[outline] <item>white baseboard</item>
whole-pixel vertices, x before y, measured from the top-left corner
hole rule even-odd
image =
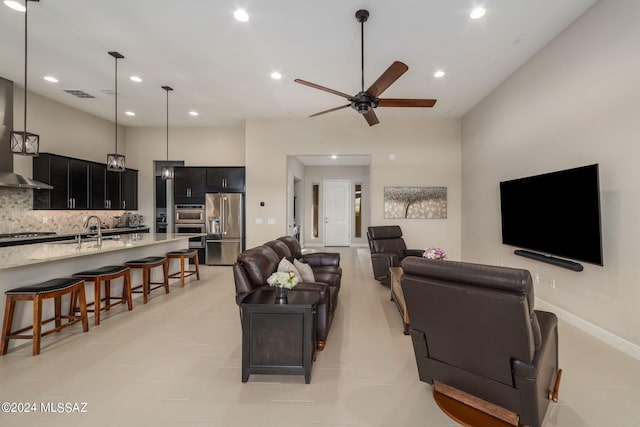
[[[640,360],[640,346],[633,343],[602,328],[579,317],[548,302],[536,297],[536,308],[538,308],[555,313],[559,318],[587,333],[636,359]]]

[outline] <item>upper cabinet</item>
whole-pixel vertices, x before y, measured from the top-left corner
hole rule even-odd
[[[120,209],[131,210],[138,210],[138,170],[127,169],[122,173],[120,173],[121,185],[121,205]]]
[[[107,171],[105,164],[76,159],[42,152],[38,157],[33,158],[33,178],[54,186],[53,190],[34,190],[34,209],[49,209],[53,210],[84,209],[100,210],[104,209],[137,210],[137,170],[129,169],[122,173]]]
[[[205,194],[206,168],[202,167],[174,167],[174,202],[177,204],[205,204]]]
[[[121,209],[120,200],[121,200],[120,177],[121,173],[111,171],[107,171],[106,165],[97,163],[91,164],[91,178],[90,182],[91,188],[91,209]]]
[[[245,167],[211,167],[206,169],[206,192],[245,192]]]
[[[89,209],[89,164],[81,160],[43,153],[33,159],[33,175],[35,179],[53,186],[53,190],[34,190],[34,209]]]

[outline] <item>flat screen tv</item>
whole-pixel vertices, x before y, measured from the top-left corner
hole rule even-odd
[[[586,166],[501,182],[500,187],[502,238],[504,244],[538,252],[545,256],[556,256],[603,266],[598,164]]]

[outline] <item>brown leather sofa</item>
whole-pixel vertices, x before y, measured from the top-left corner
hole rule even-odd
[[[268,242],[263,245],[243,251],[238,257],[233,269],[236,292],[236,301],[238,305],[248,295],[258,289],[271,289],[266,280],[273,272],[277,271],[278,265],[282,258],[286,258],[291,261],[295,258],[291,253],[288,245],[280,239]],[[317,321],[316,336],[318,349],[323,349],[327,338],[337,304],[341,281],[341,276],[334,272],[316,272],[310,263],[314,272],[315,282],[299,282],[291,292],[298,290],[314,290],[319,292],[320,300],[317,310]],[[327,266],[332,265],[337,261],[339,266],[339,254],[325,253],[318,262]]]
[[[557,318],[553,313],[534,310],[534,291],[530,273],[525,270],[450,261],[437,261],[408,256],[402,262],[403,271],[402,286],[411,320],[411,334],[420,380],[432,384],[443,384],[483,400],[515,414],[519,424],[534,427],[541,425],[549,404],[549,397],[556,401],[560,374],[558,367],[558,341]]]
[[[367,233],[367,237],[371,254],[372,265],[375,279],[385,285],[390,286],[390,267],[399,267],[402,260],[407,256],[422,256],[425,250],[411,249],[407,249],[400,226],[394,225],[392,226],[374,226],[368,227]]]

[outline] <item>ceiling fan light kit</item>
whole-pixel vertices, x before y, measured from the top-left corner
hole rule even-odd
[[[407,107],[428,108],[433,107],[438,100],[432,99],[378,98],[381,94],[408,70],[408,66],[400,61],[393,62],[381,76],[365,91],[364,88],[364,24],[368,19],[370,13],[366,10],[362,9],[357,11],[355,15],[357,20],[361,25],[361,91],[353,96],[322,86],[300,79],[293,80],[297,83],[340,96],[349,100],[348,104],[326,110],[308,116],[313,117],[350,107],[362,115],[370,126],[376,125],[379,121],[374,111],[376,107]]]

